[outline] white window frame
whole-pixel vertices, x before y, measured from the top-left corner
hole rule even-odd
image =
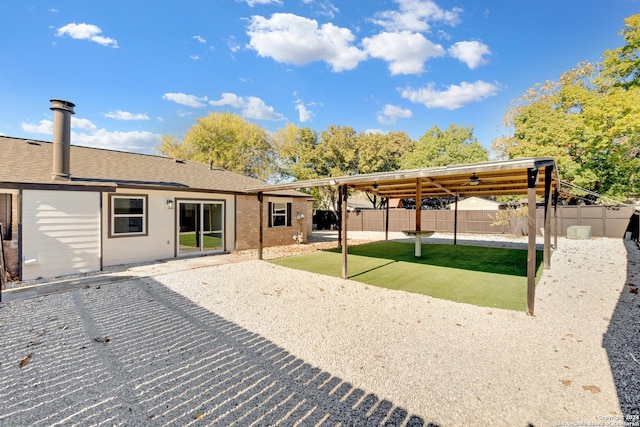
[[[273,201],[272,204],[271,220],[271,224],[272,228],[287,227],[287,202],[277,202]],[[282,218],[283,224],[276,225],[275,218]],[[281,204],[284,208],[277,209],[276,206]]]
[[[142,236],[148,235],[148,195],[139,195],[111,194],[109,197],[109,214],[110,222],[109,237],[119,237]],[[135,199],[142,200],[142,213],[115,214],[115,199]],[[138,232],[116,232],[115,221],[118,218],[142,218],[142,231]]]

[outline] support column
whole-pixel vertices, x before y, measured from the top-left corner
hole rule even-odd
[[[544,206],[544,248],[543,257],[545,270],[550,269],[551,255],[550,247],[551,245],[550,225],[551,217],[551,194],[552,166],[547,166],[545,169],[545,183]]]
[[[559,194],[558,188],[556,188],[554,192],[553,198],[554,212],[554,249],[557,250],[558,248],[558,210],[557,210]]]
[[[342,186],[339,186],[338,189],[338,217],[339,221],[338,226],[338,244],[337,248],[339,249],[342,248],[342,230],[343,226],[342,221],[342,210],[343,212],[342,205]]]
[[[348,253],[347,236],[347,219],[348,213],[347,204],[348,194],[346,185],[343,184],[341,194],[341,228],[342,250],[342,279],[348,279],[347,258]]]
[[[527,300],[526,311],[527,315],[534,316],[535,294],[536,255],[536,187],[538,176],[538,169],[528,169],[528,240],[527,285]]]
[[[385,241],[388,241],[389,225],[389,204],[390,200],[388,196],[386,199],[385,218]]]
[[[416,211],[415,228],[416,232],[415,241],[415,257],[421,257],[421,233],[420,235],[421,227],[421,216],[422,194],[421,181],[418,177],[416,180]]]
[[[259,230],[258,253],[258,259],[261,260],[263,259],[263,232],[264,234],[263,225],[264,221],[263,218],[263,209],[264,205],[263,200],[263,192],[258,192],[257,196],[259,203]]]
[[[454,245],[457,245],[457,234],[458,214],[458,195],[455,196],[454,213]]]

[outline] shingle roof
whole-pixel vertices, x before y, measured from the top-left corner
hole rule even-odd
[[[160,156],[131,153],[71,145],[70,166],[71,180],[51,180],[53,143],[47,142],[0,136],[0,184],[32,184],[114,186],[130,187],[139,186],[181,189],[195,191],[210,191],[232,193],[244,193],[245,188],[268,185],[263,181],[236,173],[216,168],[209,169],[208,165],[191,161],[180,161]],[[285,194],[293,196],[307,196],[302,193],[294,191],[280,192],[277,194]]]

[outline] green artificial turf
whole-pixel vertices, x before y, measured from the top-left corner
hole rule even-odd
[[[414,243],[387,241],[349,247],[348,252],[348,274],[350,279],[375,286],[424,294],[437,298],[482,306],[524,311],[526,307],[527,267],[527,250],[456,245],[422,244],[422,258],[414,257]],[[274,264],[316,273],[339,277],[342,273],[341,251],[336,249],[311,253],[298,256],[271,260]],[[542,252],[537,250],[537,271],[541,270]]]

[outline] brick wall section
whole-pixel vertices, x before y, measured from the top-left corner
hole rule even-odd
[[[269,198],[265,196],[263,211],[263,224],[264,228],[263,239],[263,247],[283,245],[296,244],[293,238],[298,232],[299,221],[295,217],[298,211],[303,213],[305,217],[300,223],[300,231],[303,236],[303,243],[307,243],[307,236],[310,229],[310,221],[312,221],[312,203],[304,198],[292,198],[292,223],[291,227],[286,227],[268,228],[268,206]],[[258,245],[259,233],[259,213],[260,205],[256,196],[237,196],[236,201],[236,250],[252,249],[256,249]]]
[[[236,196],[236,250],[243,250],[257,247],[257,243],[259,226],[259,203],[256,196]]]

